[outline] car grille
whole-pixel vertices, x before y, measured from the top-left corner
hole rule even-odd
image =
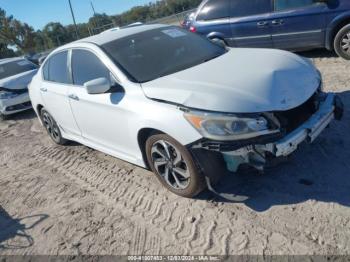
[[[319,101],[320,101],[318,93],[315,93],[314,95],[301,105],[297,107],[290,110],[284,111],[274,112],[274,116],[278,119],[281,125],[281,127],[285,129],[287,133],[289,133],[296,129],[305,122],[318,110],[319,106]]]
[[[26,102],[24,103],[12,106],[6,107],[5,111],[8,112],[12,111],[23,110],[28,108],[31,107],[31,102]]]

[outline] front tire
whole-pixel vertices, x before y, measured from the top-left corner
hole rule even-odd
[[[191,198],[197,195],[206,187],[204,176],[201,175],[191,155],[187,149],[178,142],[166,134],[157,134],[149,137],[146,143],[146,154],[149,165],[161,183],[169,190],[177,195],[184,197]]]
[[[350,24],[348,24],[339,31],[336,36],[334,42],[334,48],[337,54],[341,57],[347,60],[350,60]]]
[[[42,122],[43,123],[46,130],[50,137],[56,144],[63,145],[67,143],[67,140],[62,137],[61,132],[57,123],[51,115],[44,109],[42,109],[40,113],[41,118]]]

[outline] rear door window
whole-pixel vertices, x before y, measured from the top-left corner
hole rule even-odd
[[[218,19],[225,18],[229,17],[230,4],[230,0],[209,0],[201,9],[197,17],[197,20],[213,20]]]
[[[290,9],[294,9],[312,5],[318,2],[315,0],[275,0],[274,3],[275,6],[274,7],[275,11],[281,11]]]
[[[59,53],[52,56],[46,64],[45,62],[45,66],[48,64],[48,75],[46,76],[49,81],[59,83],[67,84],[71,84],[69,73],[67,60],[68,58],[68,51],[64,51]],[[45,76],[45,67],[44,68],[44,78]]]
[[[261,14],[268,13],[272,11],[271,2],[271,0],[232,0],[231,5],[231,12],[230,16],[233,17],[241,17],[255,15]]]

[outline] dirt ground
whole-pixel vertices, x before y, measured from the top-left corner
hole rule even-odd
[[[337,92],[347,106],[343,122],[336,122],[320,136],[313,145],[304,145],[288,162],[270,170],[264,175],[249,173],[227,176],[218,189],[222,192],[244,195],[249,199],[241,203],[233,203],[219,198],[208,192],[204,192],[196,199],[185,199],[172,194],[165,190],[150,172],[81,145],[71,143],[68,147],[53,145],[32,111],[18,115],[0,125],[0,254],[67,254],[71,255],[86,254],[98,255],[111,254],[211,254],[215,255],[234,254],[350,254],[350,63],[322,50],[303,54],[312,58],[324,75],[325,89]]]

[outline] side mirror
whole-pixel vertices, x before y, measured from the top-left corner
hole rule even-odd
[[[104,78],[98,78],[84,83],[84,87],[86,88],[88,94],[101,94],[105,93],[110,90],[111,86],[111,85],[110,81],[106,78],[102,77]]]

